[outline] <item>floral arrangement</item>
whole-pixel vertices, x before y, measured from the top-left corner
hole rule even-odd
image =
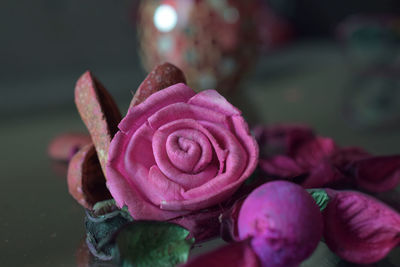
[[[49,152],[54,158],[68,160],[68,186],[70,194],[86,209],[86,242],[90,252],[100,261],[111,261],[124,266],[175,266],[181,264],[185,266],[297,266],[314,252],[322,238],[328,247],[343,260],[359,264],[370,264],[381,260],[400,243],[400,215],[396,206],[391,206],[366,193],[379,193],[394,189],[400,181],[400,156],[374,156],[359,147],[340,147],[331,139],[318,136],[308,127],[299,125],[258,126],[250,130],[240,111],[213,89],[197,93],[188,87],[183,73],[173,65],[166,63],[156,67],[140,85],[134,96],[127,113],[123,118],[112,97],[91,73],[87,72],[78,80],[75,91],[75,99],[78,110],[92,137],[64,135],[52,143]],[[216,250],[187,261],[190,250],[195,244],[221,236],[228,244]]]

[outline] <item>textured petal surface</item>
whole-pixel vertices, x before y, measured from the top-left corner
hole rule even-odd
[[[213,206],[229,198],[250,175],[256,167],[258,158],[258,147],[239,111],[213,90],[195,95],[194,91],[183,84],[177,84],[153,94],[140,104],[131,108],[119,126],[120,130],[111,141],[107,174],[110,178],[107,184],[120,207],[126,204],[135,219],[170,219]]]
[[[361,264],[368,264],[376,262],[383,258],[389,253],[391,249],[398,245],[400,241],[400,214],[390,208],[377,200],[367,195],[354,191],[337,191],[326,189],[330,199],[327,208],[323,211],[324,225],[324,236],[326,243],[330,249],[344,259],[351,262]]]

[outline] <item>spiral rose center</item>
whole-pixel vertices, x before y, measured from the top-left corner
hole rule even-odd
[[[166,149],[170,162],[177,168],[186,173],[197,173],[201,171],[211,162],[212,158],[212,149],[209,141],[205,135],[198,131],[191,129],[183,129],[174,132],[168,136],[166,144]]]

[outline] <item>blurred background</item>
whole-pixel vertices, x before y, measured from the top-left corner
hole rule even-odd
[[[183,68],[190,84],[196,89],[216,88],[241,109],[251,124],[285,122],[298,122],[310,124],[322,135],[333,137],[339,144],[361,146],[376,154],[392,154],[400,152],[400,38],[400,2],[395,0],[318,1],[314,0],[205,0],[201,1],[157,0],[68,0],[62,1],[40,0],[2,0],[0,4],[0,141],[2,153],[0,160],[0,261],[7,266],[76,266],[76,249],[83,236],[83,211],[68,194],[64,170],[53,166],[46,153],[48,142],[58,134],[68,131],[84,132],[85,128],[74,106],[73,93],[75,82],[89,68],[113,95],[124,114],[135,91],[148,72],[155,64],[168,60]]]

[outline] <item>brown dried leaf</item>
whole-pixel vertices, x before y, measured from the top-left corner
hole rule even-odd
[[[89,144],[81,149],[70,161],[68,171],[68,186],[70,194],[76,199],[79,204],[86,208],[91,209],[96,202],[112,198],[106,186],[106,181],[103,173],[93,144]]]
[[[185,83],[186,85],[186,80],[183,73],[180,69],[173,65],[169,63],[164,63],[157,66],[150,72],[146,78],[141,84],[137,90],[130,104],[130,107],[138,105],[146,99],[152,94],[163,89],[175,84],[180,83]]]
[[[112,97],[98,80],[88,71],[81,76],[76,85],[75,90],[75,102],[82,119],[89,131],[96,149],[100,163],[104,173],[107,160],[109,145],[114,135],[118,130],[118,124],[122,118],[119,110]]]

